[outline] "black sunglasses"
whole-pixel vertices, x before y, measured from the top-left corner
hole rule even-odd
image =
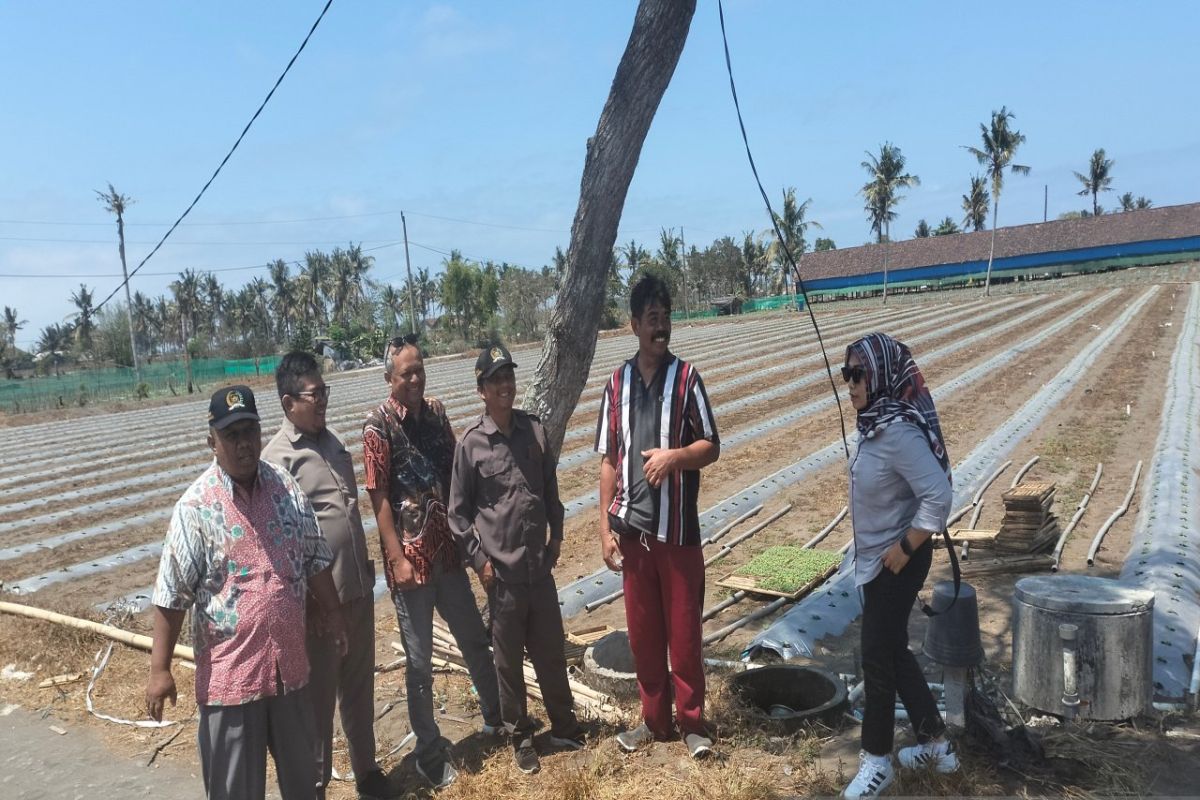
[[[411,346],[418,347],[419,335],[414,332],[400,336],[396,336],[390,339],[387,344],[384,355],[385,359],[395,352],[406,346]]]
[[[865,367],[859,365],[854,367],[846,366],[841,367],[841,375],[846,383],[854,382],[855,383],[860,383],[864,381],[866,373]]]

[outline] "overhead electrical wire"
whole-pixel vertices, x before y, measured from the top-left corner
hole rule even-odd
[[[739,102],[732,68],[722,0],[718,0],[718,8],[725,60],[732,97],[746,154],[756,183],[768,212],[775,234],[788,263],[795,275],[796,282],[805,301],[805,307],[808,313],[820,347],[830,385],[837,405],[843,445],[847,460],[849,453],[844,415],[840,397],[819,327],[812,309],[800,271],[778,225],[779,218],[775,213],[760,178],[751,150]]]
[[[245,126],[228,152],[192,201],[166,232],[155,246],[106,298],[94,307],[90,313],[95,314],[128,283],[128,279],[137,273],[157,252],[183,220],[190,213],[230,159],[281,83],[305,47],[332,4],[333,0],[328,0],[301,43],[264,99]]]

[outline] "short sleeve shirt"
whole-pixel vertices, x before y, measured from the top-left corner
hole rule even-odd
[[[665,544],[700,545],[700,530],[697,506],[700,474],[698,470],[677,471],[655,488],[649,487],[640,465],[641,451],[649,441],[656,448],[675,449],[687,446],[702,438],[719,444],[719,438],[711,404],[699,374],[691,364],[669,354],[650,386],[642,387],[636,354],[612,374],[602,396],[595,442],[596,453],[614,456],[617,480],[613,501],[607,512],[633,527],[639,527]],[[645,497],[649,497],[652,514],[649,520],[644,519]]]
[[[237,495],[231,478],[215,461],[185,492],[175,506],[160,561],[152,602],[165,609],[193,610],[191,631],[196,657],[196,697],[202,705],[239,705],[278,694],[276,675],[284,693],[303,687],[309,678],[305,641],[305,604],[308,579],[330,566],[332,555],[319,530],[311,505],[294,479],[281,468],[260,460],[256,483],[248,497]]]

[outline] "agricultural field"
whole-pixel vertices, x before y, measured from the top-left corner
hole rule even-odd
[[[1153,578],[1129,565],[1131,548],[1150,527],[1196,529],[1177,504],[1152,513],[1168,479],[1195,488],[1197,462],[1170,474],[1154,468],[1173,424],[1194,440],[1197,341],[1200,334],[1200,264],[1133,269],[1075,279],[1003,286],[989,299],[972,290],[823,305],[815,308],[835,375],[848,342],[869,331],[885,331],[909,344],[935,395],[955,475],[955,507],[968,511],[957,525],[996,530],[1004,513],[1000,497],[1024,464],[1024,480],[1055,483],[1054,510],[1064,528],[1086,495],[1088,502],[1061,554],[1059,573]],[[705,630],[713,659],[734,660],[782,615],[822,608],[794,660],[842,673],[855,673],[857,598],[840,573],[798,603],[778,602],[772,613],[732,626],[775,598],[733,592],[717,584],[772,546],[803,545],[824,532],[819,549],[836,552],[851,540],[850,521],[837,519],[848,498],[839,413],[807,315],[792,312],[675,325],[671,349],[700,368],[723,439],[721,459],[703,472],[700,508],[706,536],[736,524],[706,555],[728,551],[709,567]],[[0,598],[147,630],[145,609],[166,524],[176,499],[207,463],[205,399],[35,423],[11,417],[0,430]],[[658,744],[649,753],[622,758],[607,740],[611,726],[596,723],[597,744],[579,753],[547,757],[540,776],[520,776],[503,748],[494,753],[473,735],[470,687],[452,674],[437,678],[446,709],[442,732],[457,743],[463,776],[445,798],[518,797],[495,791],[500,782],[527,797],[641,797],[652,785],[659,797],[767,797],[836,792],[854,768],[858,729],[772,738],[742,717],[724,687],[726,672],[713,668],[710,711],[725,757],[705,765],[684,763],[680,745]],[[1010,794],[1021,790],[1187,794],[1200,778],[1195,739],[1154,737],[1139,729],[1112,727],[1102,747],[1065,736],[1045,741],[1055,768],[1022,777],[1002,769],[984,752],[965,751],[963,774],[899,785],[899,794]],[[622,602],[610,599],[620,582],[603,573],[597,538],[597,458],[591,451],[601,387],[612,369],[637,349],[631,334],[613,331],[600,337],[588,384],[568,427],[558,475],[569,521],[557,577],[568,631],[599,625],[625,627]],[[52,631],[48,625],[4,617],[0,661],[44,677],[86,669],[97,646],[89,637]],[[1002,572],[967,578],[978,591],[987,678],[1003,688],[1011,675],[1011,586],[1022,573]],[[379,368],[331,376],[330,421],[361,465],[361,421],[386,390]],[[469,356],[428,361],[427,395],[441,398],[460,431],[481,410]],[[95,696],[110,714],[137,718],[148,656],[119,649]],[[0,680],[0,702],[18,702],[84,724],[82,686],[51,694]],[[394,661],[395,617],[383,596],[377,606],[378,663]],[[399,743],[408,729],[402,702],[378,721],[381,756]],[[256,385],[265,436],[273,434],[282,418],[271,383]],[[123,753],[149,749],[152,734],[105,728],[111,747]],[[1164,693],[1194,655],[1195,625],[1164,658],[1173,659]],[[1114,521],[1089,566],[1091,539],[1127,495],[1138,463],[1142,469],[1127,512]],[[403,694],[403,675],[395,670],[378,675],[379,707]],[[166,761],[194,765],[192,738],[188,732],[160,756]],[[537,363],[537,349],[514,350],[519,388]],[[175,670],[182,693],[173,717],[185,719],[193,706],[187,674]],[[404,778],[414,774],[400,752],[384,762]],[[930,581],[949,577],[945,551],[938,552]],[[853,417],[839,376],[845,430],[853,437]],[[924,629],[918,612],[911,630],[918,650]],[[1117,752],[1119,767],[1092,768]],[[752,537],[738,534],[766,521]],[[375,524],[365,511],[369,541]]]

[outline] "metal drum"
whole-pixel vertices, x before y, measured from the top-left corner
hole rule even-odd
[[[1148,709],[1152,696],[1152,627],[1153,593],[1118,581],[1098,577],[1057,575],[1027,577],[1015,583],[1013,599],[1013,663],[1015,696],[1023,703],[1051,714],[1095,720],[1119,720],[1134,717]]]

